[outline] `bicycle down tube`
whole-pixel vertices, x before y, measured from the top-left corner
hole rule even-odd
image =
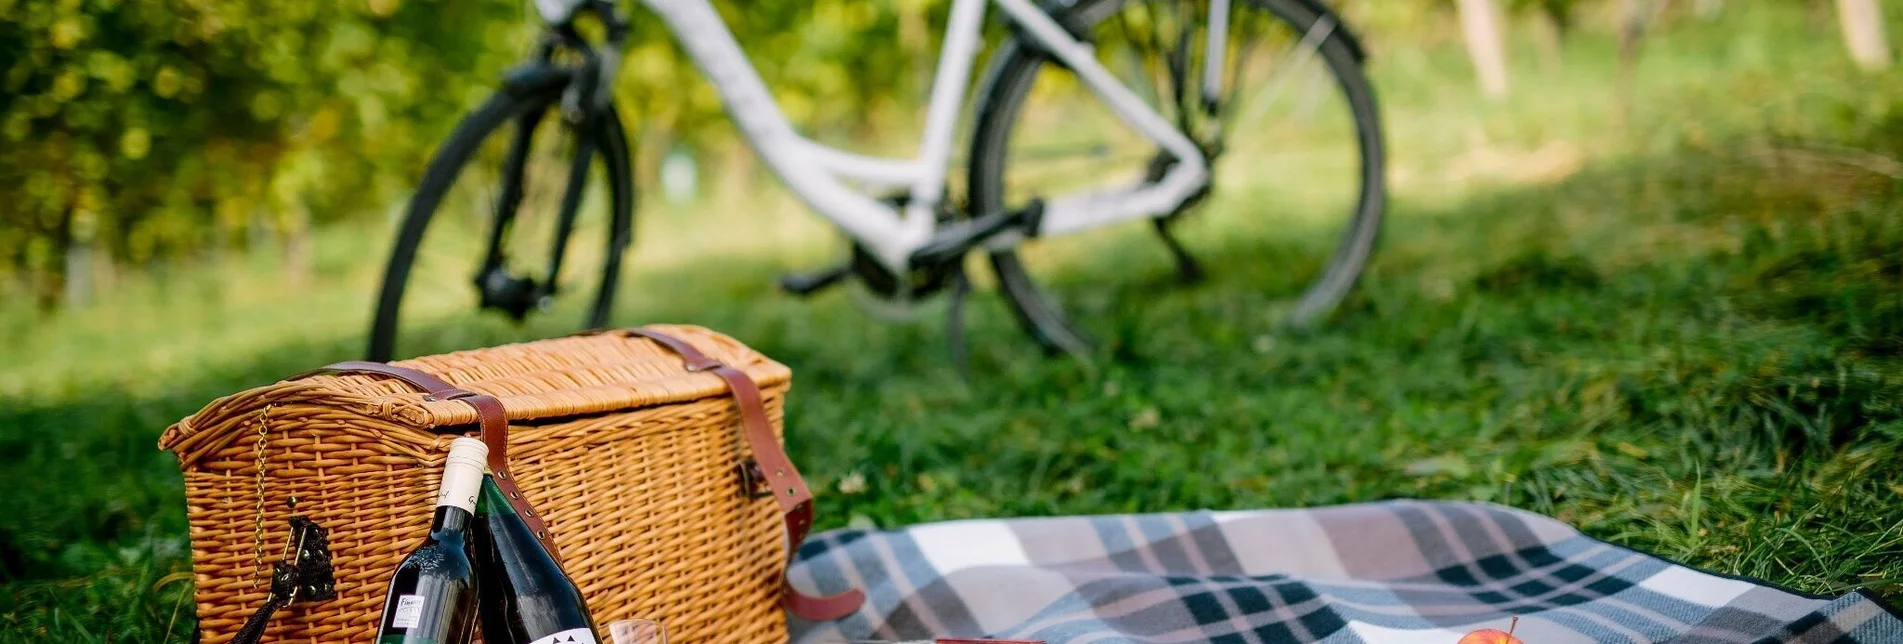
[[[1173,155],[1179,161],[1156,183],[1055,197],[1047,200],[1039,233],[1062,234],[1126,220],[1168,214],[1204,185],[1209,178],[1207,161],[1199,148],[1096,61],[1093,48],[1070,35],[1030,0],[955,0],[932,88],[918,159],[906,160],[875,158],[833,148],[801,137],[784,114],[709,0],[643,0],[644,5],[661,17],[678,42],[715,87],[733,121],[769,168],[810,208],[836,223],[891,269],[906,270],[912,253],[931,239],[953,145],[957,120],[971,85],[972,68],[980,48],[984,9],[993,2],[1031,39],[1062,62],[1126,124]],[[847,178],[877,187],[909,189],[904,213],[842,182]]]

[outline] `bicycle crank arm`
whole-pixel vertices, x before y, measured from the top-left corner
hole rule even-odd
[[[992,213],[953,223],[938,229],[928,241],[911,255],[912,266],[931,266],[957,260],[973,249],[1005,233],[1016,233],[1035,238],[1042,220],[1043,204],[1042,199],[1034,199],[1021,210]]]
[[[779,277],[778,284],[781,289],[790,294],[803,297],[808,296],[838,283],[851,275],[854,268],[850,261],[836,266],[808,273],[785,274]]]

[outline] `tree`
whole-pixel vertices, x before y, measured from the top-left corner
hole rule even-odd
[[[1843,31],[1846,44],[1854,61],[1865,70],[1875,71],[1887,68],[1890,62],[1890,52],[1883,24],[1880,7],[1877,0],[1837,0],[1836,5],[1840,24]]]
[[[1500,13],[1493,0],[1457,0],[1457,6],[1466,47],[1474,64],[1483,93],[1490,98],[1500,98],[1505,96],[1508,90],[1508,81]]]

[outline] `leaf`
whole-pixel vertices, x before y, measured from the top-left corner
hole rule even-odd
[[[1160,411],[1154,406],[1150,406],[1142,409],[1126,423],[1132,430],[1142,430],[1155,428],[1161,424]]]
[[[1450,455],[1443,455],[1419,460],[1409,463],[1403,470],[1408,474],[1419,477],[1442,475],[1457,479],[1463,479],[1473,475],[1473,468],[1468,461],[1458,456]]]

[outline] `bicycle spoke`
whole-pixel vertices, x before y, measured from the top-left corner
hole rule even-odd
[[[1019,160],[1048,161],[1055,159],[1069,159],[1082,157],[1098,160],[1107,158],[1111,146],[1107,143],[1099,142],[1094,144],[1050,144],[1039,147],[1020,147],[1014,149],[1014,158]]]
[[[1222,97],[1218,110],[1221,116],[1218,120],[1218,131],[1225,131],[1234,117],[1229,116],[1234,113],[1233,107],[1243,82],[1246,78],[1246,70],[1251,59],[1251,52],[1260,41],[1256,32],[1250,31],[1238,46],[1236,56],[1236,61],[1229,80],[1226,95]],[[1232,17],[1232,24],[1240,23]]]
[[[1089,162],[1095,167],[1119,168],[1124,163],[1139,164],[1150,158],[1154,153],[1147,151],[1128,151],[1113,155],[1108,155],[1105,149],[1103,154],[1077,154],[1067,156],[1058,151],[1041,155],[1034,153],[1027,154],[1020,150],[1014,150],[1014,161],[1040,161],[1028,170],[1021,166],[1017,166],[1016,178],[1023,179],[1025,175],[1035,177],[1061,169],[1067,169],[1083,162]],[[1129,166],[1128,169],[1135,170],[1134,166]]]
[[[1313,25],[1293,47],[1292,60],[1288,66],[1276,72],[1261,93],[1251,97],[1248,103],[1250,107],[1241,121],[1245,123],[1252,122],[1267,113],[1268,109],[1276,103],[1289,84],[1293,74],[1285,73],[1291,69],[1305,68],[1314,58],[1321,45],[1334,31],[1335,23],[1325,16]]]
[[[1166,61],[1171,83],[1171,101],[1176,111],[1178,129],[1187,132],[1191,131],[1189,121],[1191,111],[1187,109],[1186,96],[1189,92],[1187,79],[1191,62],[1189,53],[1193,32],[1193,19],[1188,15],[1190,3],[1186,1],[1180,1],[1175,4],[1178,22],[1175,41],[1169,51]]]
[[[1311,66],[1308,71],[1304,74],[1305,78],[1302,82],[1302,89],[1295,109],[1296,121],[1301,124],[1308,125],[1314,121],[1322,97],[1321,86],[1326,80],[1319,69]]]
[[[1164,22],[1165,14],[1154,1],[1137,0],[1143,6],[1147,29],[1145,48],[1136,54],[1153,80],[1153,102],[1158,111],[1169,120],[1174,121],[1175,117],[1171,110],[1175,90],[1168,59],[1168,47],[1165,36],[1166,32]]]
[[[1090,184],[1104,184],[1105,175],[1120,172],[1137,173],[1155,152],[1146,148],[1133,149],[1130,145],[1119,146],[1105,141],[1088,142],[1084,141],[1067,142],[1053,141],[1013,146],[1011,174],[1015,185],[1035,187],[1039,191],[1060,191],[1076,187],[1077,181],[1065,181],[1066,178],[1083,180]]]
[[[1146,32],[1133,28],[1129,23],[1129,16],[1125,13],[1119,12],[1116,16],[1118,27],[1123,33],[1130,57],[1131,73],[1135,80],[1140,80],[1149,91],[1146,97],[1154,103],[1161,103],[1162,85],[1149,64],[1145,54],[1155,50],[1156,46],[1147,36]]]
[[[1253,277],[1265,290],[1298,296],[1297,319],[1308,320],[1338,302],[1365,260],[1381,198],[1378,178],[1361,170],[1379,154],[1378,130],[1371,129],[1365,80],[1328,40],[1338,26],[1327,12],[1301,3],[1236,1],[1219,17],[1211,0],[1183,0],[1171,7],[1155,0],[1075,0],[1066,6],[1091,29],[1103,64],[1166,122],[1190,137],[1210,157],[1212,190],[1197,195],[1195,213],[1172,213],[1153,224],[1182,276],[1201,273],[1192,252],[1208,254],[1210,270],[1240,260],[1260,245],[1291,270]],[[1170,156],[1119,120],[1102,118],[1070,84],[1067,69],[1048,64],[1001,82],[998,95],[1013,101],[978,124],[970,196],[976,211],[1012,208],[1032,196],[1086,199],[1067,203],[1107,204],[1146,193],[1123,193],[1167,169]],[[1073,349],[1066,339],[1082,338],[1065,311],[1088,317],[1120,304],[1093,280],[1088,286],[1068,276],[1141,263],[1142,230],[1107,219],[1093,222],[1067,219],[1066,235],[1047,235],[990,254],[998,285],[1021,324],[1049,349]],[[1288,114],[1292,104],[1303,113],[1345,110],[1347,131],[1332,112],[1297,121]],[[1349,100],[1335,102],[1323,93],[1338,87]],[[1354,204],[1344,222],[1336,204]]]
[[[537,131],[520,176],[519,197],[506,239],[506,246],[512,250],[505,259],[515,274],[532,274],[548,255],[541,250],[552,243],[557,233],[555,218],[557,206],[551,204],[559,199],[568,174],[567,162],[572,156],[565,153],[570,146],[568,133],[560,122],[541,119],[536,123]]]
[[[1155,46],[1151,53],[1159,76],[1160,90],[1157,101],[1159,109],[1167,105],[1172,109],[1179,103],[1176,99],[1179,91],[1171,64],[1172,52],[1173,48],[1165,47],[1167,30],[1163,19],[1166,13],[1158,8],[1155,3],[1147,3],[1146,12],[1150,14],[1150,24],[1153,42]],[[1172,120],[1176,120],[1178,115],[1165,112]]]

